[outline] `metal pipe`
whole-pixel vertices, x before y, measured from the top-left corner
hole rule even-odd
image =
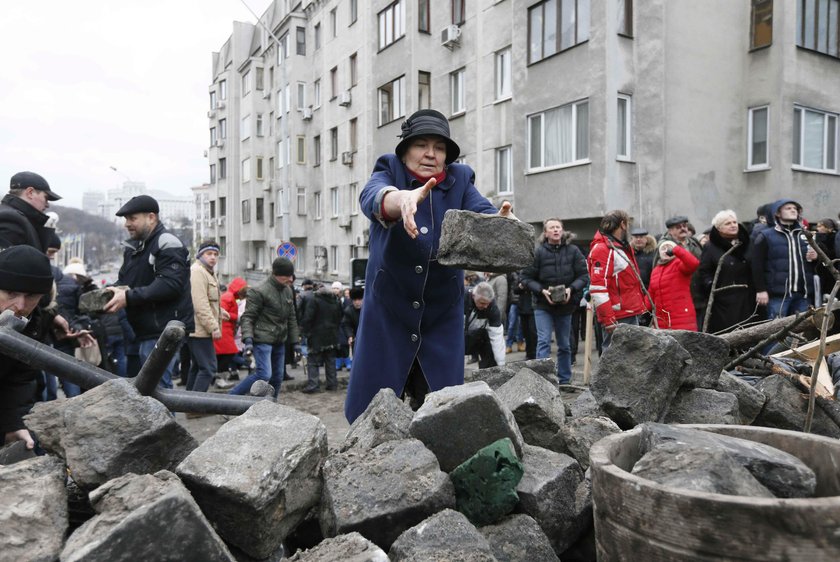
[[[160,380],[175,354],[180,349],[180,345],[186,334],[185,326],[182,322],[174,320],[169,322],[160,336],[153,349],[133,381],[135,386],[141,394],[148,396],[152,395]]]
[[[271,397],[246,396],[219,394],[179,390],[156,388],[152,396],[165,405],[172,412],[186,412],[231,415],[239,415],[243,413],[252,405],[262,400],[271,399]]]

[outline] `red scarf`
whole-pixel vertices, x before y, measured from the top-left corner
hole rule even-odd
[[[436,180],[436,185],[440,185],[444,181],[446,177],[446,171],[445,169],[438,174],[429,176],[421,176],[417,174],[410,170],[408,170],[411,175],[419,181],[424,184],[433,178]]]

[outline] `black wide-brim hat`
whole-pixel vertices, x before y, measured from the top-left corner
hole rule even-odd
[[[460,156],[460,147],[450,137],[449,123],[446,117],[438,111],[430,109],[422,109],[411,115],[401,126],[402,132],[400,136],[401,140],[394,151],[401,160],[410,145],[412,139],[424,136],[435,135],[443,138],[447,146],[447,153],[445,162],[448,166]]]

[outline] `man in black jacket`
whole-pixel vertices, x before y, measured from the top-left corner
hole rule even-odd
[[[55,230],[44,226],[49,218],[44,212],[49,206],[49,202],[61,199],[58,195],[51,191],[48,183],[43,177],[32,172],[20,172],[11,177],[9,193],[0,201],[0,249],[24,244],[34,247],[45,254]]]
[[[336,359],[338,329],[342,316],[341,306],[337,298],[329,287],[321,287],[314,293],[306,306],[301,325],[303,332],[307,335],[309,350],[307,365],[308,384],[303,393],[312,393],[320,391],[319,370],[319,364],[323,363],[325,369],[326,387],[328,391],[337,390]]]
[[[124,307],[138,343],[141,363],[145,363],[159,337],[169,321],[178,320],[184,323],[188,334],[194,327],[194,322],[190,288],[190,275],[187,250],[179,239],[168,231],[159,220],[159,205],[155,199],[147,195],[132,197],[115,215],[123,218],[130,237],[125,243],[124,261],[120,270],[113,297],[105,306],[105,312],[116,312]],[[175,361],[174,357],[166,369],[159,384],[164,388],[172,388],[172,373]]]
[[[535,319],[538,337],[537,350],[537,358],[547,358],[550,354],[551,337],[554,332],[557,343],[557,376],[560,384],[568,384],[571,380],[571,348],[570,343],[572,314],[582,298],[582,291],[589,283],[589,276],[584,256],[578,248],[569,242],[571,235],[564,232],[562,220],[556,218],[549,218],[544,223],[542,239],[536,250],[534,264],[522,271],[522,281],[535,295]],[[552,295],[551,287],[564,286],[563,295]]]

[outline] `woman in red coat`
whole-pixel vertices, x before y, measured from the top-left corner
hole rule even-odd
[[[691,295],[690,284],[692,275],[699,266],[699,260],[691,252],[669,240],[665,240],[658,246],[659,262],[653,270],[650,281],[649,292],[655,305],[658,325],[659,329],[676,329],[697,331],[696,314]]]
[[[223,373],[228,370],[232,359],[239,351],[235,341],[235,335],[238,318],[238,310],[237,299],[244,297],[247,287],[247,283],[243,278],[237,277],[230,282],[227,290],[221,297],[220,303],[221,309],[227,311],[230,319],[222,321],[222,337],[214,342],[218,365],[218,371]]]

